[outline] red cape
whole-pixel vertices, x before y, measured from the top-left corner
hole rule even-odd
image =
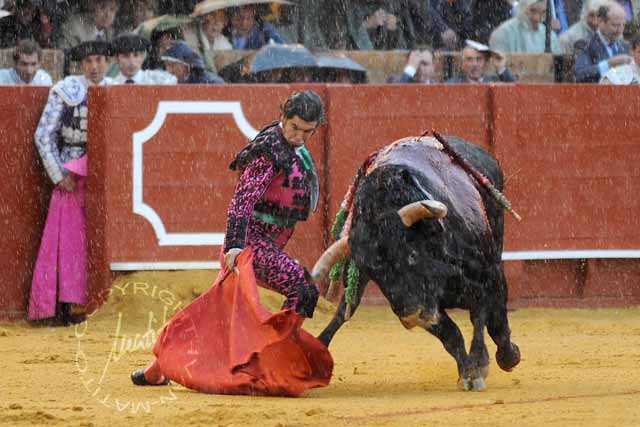
[[[304,318],[291,310],[287,310],[271,313],[260,304],[257,286],[252,265],[253,257],[249,249],[245,249],[237,258],[238,273],[221,271],[213,286],[170,320],[159,337],[154,347],[154,352],[163,374],[172,380],[189,388],[208,393],[283,396],[298,396],[308,389],[328,385],[332,374],[333,360],[327,348],[317,339],[301,328]]]

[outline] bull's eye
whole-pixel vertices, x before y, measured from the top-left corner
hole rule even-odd
[[[411,251],[407,258],[408,264],[412,266],[417,264],[418,262],[418,255],[415,251]]]

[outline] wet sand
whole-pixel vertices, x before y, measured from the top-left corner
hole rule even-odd
[[[437,340],[420,329],[405,330],[387,307],[364,307],[339,331],[330,348],[335,362],[334,376],[329,387],[308,391],[302,398],[267,398],[200,394],[179,386],[139,388],[130,384],[129,373],[149,361],[156,334],[165,319],[205,290],[214,279],[212,271],[138,273],[116,280],[109,303],[78,327],[34,327],[26,323],[0,324],[0,425],[121,426],[181,425],[240,426],[422,426],[640,426],[640,308],[588,310],[552,309],[521,309],[510,313],[512,336],[522,351],[522,363],[511,373],[502,372],[494,362],[495,345],[487,338],[491,363],[486,392],[461,392],[456,389],[456,365]],[[334,307],[323,300],[314,319],[304,324],[315,335],[328,323]],[[452,313],[469,343],[471,331],[466,311]],[[263,304],[276,311],[282,298],[265,290],[261,295]]]

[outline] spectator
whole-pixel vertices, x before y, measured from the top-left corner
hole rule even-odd
[[[141,24],[154,18],[158,13],[158,7],[157,0],[125,0],[122,5],[115,19],[114,27],[116,28],[116,34],[118,34],[135,31]]]
[[[151,41],[151,51],[148,56],[146,63],[142,65],[144,69],[164,69],[164,62],[160,59],[168,49],[175,41],[184,40],[183,31],[180,26],[172,26],[174,27],[159,30],[155,29],[151,31],[150,39]]]
[[[631,47],[631,55],[634,61],[630,64],[609,69],[602,78],[600,83],[623,84],[640,84],[640,68],[638,64],[640,64],[640,34],[633,37],[630,43]]]
[[[189,46],[198,51],[208,68],[213,70],[215,67],[210,58],[214,57],[216,51],[233,49],[231,43],[223,33],[224,28],[227,26],[227,17],[224,9],[215,9],[216,4],[210,0],[206,0],[197,4],[192,14],[195,19],[193,23],[189,24],[184,27],[184,32],[185,40]]]
[[[151,43],[141,36],[131,33],[127,33],[117,37],[112,44],[113,48],[113,52],[116,57],[120,72],[114,80],[118,84],[146,84],[150,85],[177,84],[177,79],[173,75],[165,71],[159,70],[142,70],[142,66],[147,56]]]
[[[382,50],[411,49],[415,47],[416,43],[416,34],[413,27],[413,21],[410,12],[410,6],[408,1],[405,0],[385,1],[372,1],[372,5],[362,9],[366,17],[364,22],[369,38],[374,49]]]
[[[569,55],[573,55],[576,50],[576,43],[579,51],[583,49],[596,32],[598,25],[598,9],[610,0],[585,0],[579,21],[570,27],[567,31],[560,35],[559,42],[562,53]]]
[[[41,1],[33,0],[16,0],[13,14],[4,18],[0,22],[0,44],[2,48],[15,47],[19,40],[30,39],[35,40],[42,48],[47,48],[52,46],[52,39],[54,32],[52,11],[44,8]]]
[[[606,72],[611,68],[631,63],[632,59],[629,55],[629,45],[622,38],[625,20],[625,10],[616,3],[612,2],[600,7],[598,14],[598,29],[592,37],[585,49],[577,56],[574,72],[576,82],[589,83],[597,83]]]
[[[407,63],[402,73],[398,75],[390,76],[387,82],[390,83],[418,83],[429,84],[436,83],[435,78],[435,73],[432,53],[427,49],[421,51],[417,50],[411,52]]]
[[[42,59],[42,52],[37,43],[31,40],[21,40],[16,46],[13,55],[14,67],[9,69],[4,69],[0,70],[0,85],[31,85],[52,86],[52,81],[51,76],[45,71],[40,68],[40,63]]]
[[[494,50],[490,50],[488,46],[473,41],[467,40],[466,42],[467,46],[462,50],[462,64],[461,66],[463,74],[459,75],[448,80],[447,83],[476,83],[501,82],[515,82],[516,79],[506,65],[506,59],[503,53]],[[497,75],[486,75],[487,64],[490,60]]]
[[[366,28],[365,19],[367,15],[366,10],[362,5],[348,0],[327,0],[323,2],[322,9],[318,11],[319,15],[319,26],[323,31],[328,49],[343,50],[366,50],[373,49],[373,45]]]
[[[183,41],[175,41],[172,45],[164,54],[161,58],[167,71],[175,76],[179,84],[202,84],[225,83],[217,74],[206,71],[202,58]]]
[[[491,34],[490,41],[491,49],[506,53],[520,52],[531,53],[543,53],[545,49],[546,28],[543,22],[545,18],[547,5],[547,0],[520,0],[517,6],[517,11],[516,16],[506,21],[502,24]],[[561,53],[556,34],[551,31],[551,52],[555,54]]]
[[[271,42],[278,43],[285,43],[272,24],[265,22],[257,15],[255,6],[243,6],[228,9],[230,14],[230,25],[226,27],[225,34],[231,42],[234,49],[242,49],[255,50]]]
[[[58,46],[66,49],[85,41],[96,40],[108,41],[112,39],[114,35],[113,23],[119,8],[119,4],[117,0],[94,0],[89,3],[89,8],[87,12],[73,15],[62,25],[61,32],[59,36]]]
[[[88,86],[109,84],[109,80],[104,78],[107,67],[107,57],[110,53],[109,43],[102,41],[88,41],[70,50],[70,59],[80,62],[83,75],[66,77],[52,88],[35,133],[35,143],[45,169],[55,187],[33,275],[29,301],[28,320],[42,320],[59,315],[63,324],[79,323],[86,319],[83,312],[87,299],[87,254],[85,230],[86,168],[86,163],[88,119]]]
[[[318,66],[314,71],[314,81],[328,83],[361,84],[367,82],[367,70],[355,61],[342,52],[337,52],[321,52],[316,54]]]
[[[512,1],[508,0],[485,0],[481,1],[474,1],[472,10],[474,35],[471,39],[484,43],[488,43],[490,35],[496,27],[511,17]]]
[[[446,0],[432,0],[428,2],[430,13],[433,18],[437,36],[435,40],[434,47],[449,50],[456,50],[462,47],[464,40],[472,37],[473,29],[473,19],[472,0],[458,0],[454,1]]]

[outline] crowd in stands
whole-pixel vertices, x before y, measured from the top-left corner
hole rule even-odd
[[[640,0],[296,0],[293,5],[280,1],[267,2],[229,1],[220,9],[221,1],[173,0],[0,0],[0,48],[14,48],[14,68],[0,71],[0,84],[51,84],[50,77],[36,66],[44,49],[63,49],[67,54],[82,42],[95,40],[111,43],[108,55],[115,58],[106,73],[118,83],[128,82],[153,84],[192,83],[333,81],[363,83],[361,66],[338,52],[346,50],[405,50],[410,52],[404,73],[388,76],[389,83],[435,83],[434,51],[459,51],[462,74],[448,79],[450,83],[500,81],[511,82],[517,80],[506,65],[510,53],[551,53],[565,56],[575,62],[574,77],[576,82],[638,82],[636,29],[640,14]],[[245,57],[223,70],[216,69],[214,59],[219,51],[244,50],[259,51],[274,44],[287,46],[263,54],[274,63],[274,72],[257,75],[251,71],[258,55]],[[295,57],[308,54],[314,57],[315,64],[294,67]],[[325,66],[319,65],[323,54]]]

